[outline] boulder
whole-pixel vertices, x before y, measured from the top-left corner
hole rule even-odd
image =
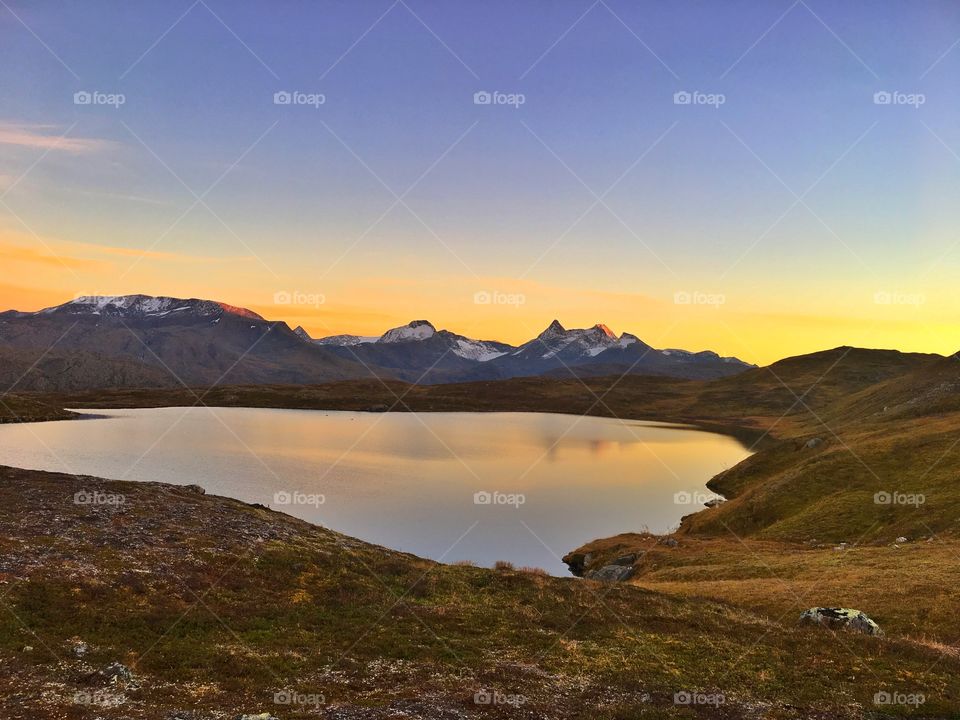
[[[659,544],[672,548],[676,548],[679,544],[677,540],[673,538],[668,537],[663,539],[659,541]]]
[[[607,565],[597,570],[586,572],[585,578],[595,580],[606,582],[617,582],[629,579],[634,573],[634,569],[632,566],[618,565]]]
[[[108,680],[114,683],[122,682],[127,683],[133,679],[133,674],[126,666],[118,662],[112,662],[101,671],[101,675]]]
[[[563,562],[567,564],[572,574],[578,577],[583,577],[587,566],[591,563],[593,557],[592,553],[570,553],[563,558]]]
[[[805,444],[806,449],[813,449],[818,447],[824,443],[823,439],[819,437],[809,439]]]
[[[192,493],[200,495],[205,495],[206,492],[205,489],[198,485],[195,484],[185,485],[185,490]]]
[[[612,561],[612,565],[623,566],[632,566],[637,559],[638,555],[636,553],[632,553],[627,555],[621,556]]]
[[[800,617],[800,624],[813,624],[830,628],[847,630],[863,634],[878,636],[884,635],[878,624],[861,611],[855,609],[831,607],[815,607],[803,612]]]

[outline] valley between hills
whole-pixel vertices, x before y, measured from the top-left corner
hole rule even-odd
[[[712,380],[651,377],[530,378],[428,386],[376,380],[355,380],[309,386],[228,386],[203,389],[23,393],[3,399],[7,421],[69,417],[68,409],[207,405],[382,411],[499,410],[558,412],[686,423],[737,435],[753,445],[756,453],[708,483],[727,501],[687,516],[668,538],[631,529],[569,550],[566,559],[580,575],[626,560],[630,570],[619,583],[554,577],[504,564],[494,569],[442,565],[364,543],[259,507],[161,484],[96,481],[96,488],[136,499],[122,507],[76,507],[69,498],[92,479],[3,469],[4,630],[1,634],[7,712],[28,708],[21,717],[88,717],[70,700],[75,692],[100,692],[116,701],[96,706],[97,717],[232,718],[239,717],[446,718],[487,717],[600,718],[666,717],[789,718],[960,717],[960,591],[960,482],[960,365],[956,358],[843,347]],[[801,611],[816,606],[858,608],[882,626],[883,638],[797,625]],[[324,695],[322,705],[277,708],[272,693],[282,689]],[[490,691],[515,701],[479,706],[474,695]]]

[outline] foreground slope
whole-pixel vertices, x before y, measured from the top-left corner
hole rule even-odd
[[[669,596],[634,587],[548,577],[528,572],[442,565],[370,545],[268,510],[170,485],[115,482],[0,468],[0,548],[4,612],[0,617],[0,715],[11,718],[235,718],[242,714],[269,713],[280,718],[558,718],[711,717],[846,718],[877,717],[872,701],[877,692],[924,693],[924,713],[941,717],[960,707],[960,662],[916,643],[796,628],[792,617],[778,622],[712,602]],[[99,503],[75,502],[76,498],[101,498]]]

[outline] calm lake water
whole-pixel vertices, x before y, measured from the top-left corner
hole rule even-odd
[[[530,413],[365,413],[202,407],[95,411],[85,420],[0,426],[0,464],[118,479],[202,485],[209,493],[260,503],[365,540],[447,562],[470,560],[485,566],[501,559],[566,575],[560,556],[589,540],[628,531],[666,532],[709,497],[704,482],[749,455],[746,448],[733,438],[670,426],[592,417]]]

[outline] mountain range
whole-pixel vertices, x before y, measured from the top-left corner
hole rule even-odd
[[[477,340],[436,328],[431,322],[419,319],[375,337],[343,335],[314,339],[301,327],[292,330],[285,322],[267,320],[255,312],[211,300],[131,295],[84,297],[37,312],[0,312],[0,382],[7,389],[55,391],[118,387],[154,387],[259,384],[313,384],[341,380],[378,377],[430,384],[531,376],[585,376],[639,374],[703,379],[730,376],[753,367],[745,362],[708,351],[656,350],[628,332],[617,336],[604,325],[567,330],[555,319],[539,336],[519,346],[491,340]]]

